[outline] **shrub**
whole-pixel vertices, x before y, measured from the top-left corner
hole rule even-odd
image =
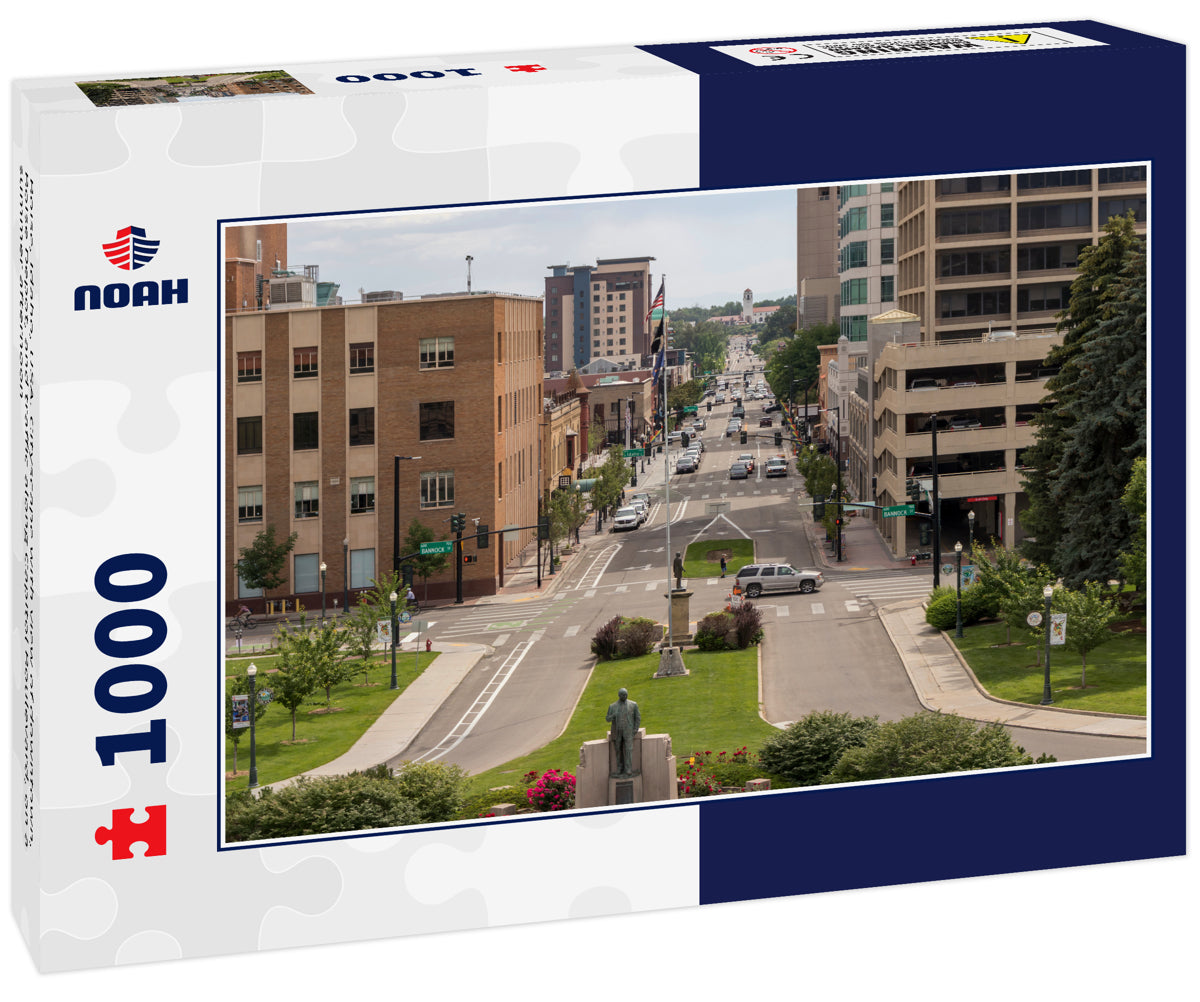
[[[440,762],[404,762],[395,774],[394,781],[405,797],[417,810],[423,823],[449,821],[457,817],[462,807],[468,778],[467,772],[461,766]]]
[[[843,754],[824,781],[828,783],[851,782],[1032,764],[1034,760],[1015,744],[1003,726],[995,722],[979,726],[974,721],[949,714],[923,712],[900,720],[879,725],[861,747],[851,748]]]
[[[737,645],[739,649],[745,649],[751,645],[757,644],[763,637],[762,614],[756,606],[748,602],[743,602],[735,611],[733,615],[733,627],[737,636]]]
[[[529,805],[536,811],[549,811],[568,810],[574,807],[575,799],[576,777],[568,772],[551,769],[546,772],[531,786],[525,791]]]
[[[957,606],[955,594],[951,593],[941,595],[929,602],[926,611],[925,619],[928,624],[941,631],[951,630],[955,628],[957,620]]]
[[[878,726],[878,717],[854,717],[849,714],[814,710],[768,740],[759,751],[759,758],[764,768],[802,785],[817,785],[836,764],[847,750],[864,745]]]
[[[723,650],[727,647],[726,636],[734,626],[734,616],[730,613],[722,611],[707,614],[698,624],[693,640],[701,651]]]
[[[621,657],[637,657],[649,653],[662,634],[661,629],[656,622],[650,619],[638,617],[624,621],[619,630],[618,650]]]
[[[720,783],[714,775],[701,766],[696,766],[688,769],[679,779],[679,795],[686,798],[711,796],[720,793]]]
[[[226,799],[226,838],[230,841],[273,839],[381,828],[399,827],[421,823],[422,819],[416,806],[407,799],[393,780],[359,773],[340,777],[301,778],[278,791],[264,787],[256,798],[248,789],[234,794]]]
[[[594,635],[591,644],[591,650],[601,662],[614,659],[617,655],[620,637],[621,617],[617,616],[602,625]]]

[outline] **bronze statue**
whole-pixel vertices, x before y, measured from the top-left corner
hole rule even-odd
[[[633,741],[641,724],[640,711],[636,702],[628,699],[628,694],[626,688],[620,688],[618,694],[618,701],[609,705],[605,722],[611,722],[610,741],[614,748],[618,770],[612,775],[632,775]]]
[[[677,552],[672,565],[675,578],[675,590],[682,590],[683,562],[681,558],[681,554]]]

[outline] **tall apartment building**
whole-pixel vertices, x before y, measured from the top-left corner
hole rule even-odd
[[[837,188],[832,186],[797,189],[797,249],[796,256],[797,304],[796,327],[803,328],[834,322],[837,318],[838,217]]]
[[[1063,337],[1054,331],[1059,312],[1067,308],[1081,248],[1099,241],[1108,218],[1132,210],[1143,233],[1146,219],[1146,168],[1124,166],[899,182],[896,186],[894,258],[899,309],[880,299],[881,312],[865,317],[866,343],[854,341],[856,321],[843,297],[841,324],[847,340],[823,368],[827,407],[839,414],[846,479],[856,497],[885,505],[905,503],[907,479],[917,478],[926,492],[932,488],[935,428],[942,540],[995,537],[1009,547],[1023,539],[1019,516],[1025,507],[1023,453],[1035,440],[1030,420],[1041,407],[1047,378],[1046,355]],[[880,519],[879,529],[896,554],[931,545],[923,519]],[[850,250],[858,232],[843,225],[857,195],[844,196],[841,276],[855,278],[863,250]],[[866,268],[888,259],[887,230],[865,240]]]
[[[1146,222],[1146,166],[1125,166],[908,181],[897,186],[898,251],[898,308],[918,316],[927,340],[978,334],[990,328],[1020,329],[1053,327],[1057,313],[1067,308],[1070,285],[1076,273],[1079,248],[1098,242],[1108,218],[1133,210],[1142,233]]]
[[[542,369],[542,305],[536,297],[482,293],[435,299],[225,314],[225,586],[228,607],[262,598],[298,600],[309,610],[320,605],[323,586],[328,603],[392,570],[394,552],[415,518],[440,537],[451,538],[449,516],[460,511],[491,529],[536,526],[541,477]],[[239,553],[268,525],[281,537],[298,534],[284,573],[287,584],[265,596],[246,588],[235,570]],[[535,535],[525,527],[511,541],[493,535],[486,550],[465,542],[463,551],[479,559],[463,568],[463,595],[491,594],[503,583],[504,568]],[[455,566],[429,580],[429,598],[455,595]]]
[[[896,196],[894,183],[839,185],[838,192],[838,235],[839,321],[840,333],[852,342],[866,342],[868,319],[896,307]]]
[[[545,365],[547,371],[565,371],[585,365],[594,358],[639,358],[649,352],[652,326],[645,320],[655,290],[651,289],[650,256],[598,260],[595,265],[572,266],[568,264],[548,266],[552,274],[545,279]]]

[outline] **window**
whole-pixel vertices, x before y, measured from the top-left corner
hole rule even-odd
[[[895,260],[894,246],[895,242],[894,238],[884,238],[880,240],[880,264],[893,264]]]
[[[969,292],[941,293],[938,299],[939,317],[946,318],[968,316],[990,315],[1009,312],[1011,308],[1011,299],[1009,289]]]
[[[295,378],[314,377],[318,375],[318,350],[316,346],[310,347],[297,348],[293,349],[293,374]]]
[[[256,256],[255,260],[261,263],[262,257],[262,240],[256,240]]]
[[[1007,233],[1010,228],[1010,213],[1008,207],[994,207],[980,209],[942,210],[937,213],[937,236],[950,236],[999,232]]]
[[[261,350],[237,352],[237,379],[238,383],[262,381],[262,354]]]
[[[297,451],[314,449],[318,448],[319,438],[318,412],[298,412],[293,415],[293,449]]]
[[[841,283],[841,305],[865,305],[868,301],[867,278],[847,280]]]
[[[1069,305],[1070,291],[1070,284],[1047,284],[1045,285],[1023,286],[1018,289],[1018,312],[1057,310],[1065,309]]]
[[[350,550],[350,576],[349,587],[355,589],[368,588],[373,585],[375,576],[375,549]]]
[[[349,409],[349,446],[374,445],[374,407]]]
[[[253,598],[262,597],[263,592],[261,588],[249,588],[245,583],[240,574],[238,577],[238,598]]]
[[[1081,170],[1044,172],[1022,174],[1018,174],[1018,190],[1024,190],[1074,186],[1091,186],[1091,172],[1089,168]]]
[[[864,314],[859,316],[840,317],[840,331],[851,341],[865,341],[867,337],[867,318]]]
[[[840,222],[840,235],[844,237],[851,232],[868,229],[868,210],[866,206],[848,209],[842,216]]]
[[[446,368],[454,366],[454,336],[449,336],[420,339],[419,344],[420,359],[419,364],[420,369]]]
[[[365,343],[353,343],[349,346],[350,358],[349,370],[351,374],[374,372],[374,343],[369,342]]]
[[[894,284],[895,280],[894,276],[881,276],[880,281],[880,301],[885,303],[895,301],[894,288]]]
[[[938,277],[947,277],[988,274],[1007,274],[1010,268],[1011,255],[1008,248],[995,248],[975,251],[943,252],[938,255]]]
[[[894,227],[894,204],[888,203],[880,205],[881,216],[880,227]]]
[[[238,522],[251,522],[262,521],[263,491],[262,485],[238,488]]]
[[[864,267],[868,266],[868,244],[864,241],[848,243],[840,252],[840,270],[845,271],[853,268]]]
[[[305,593],[316,592],[320,590],[319,570],[319,556],[315,553],[310,554],[296,554],[294,558],[294,576],[293,585],[295,593]]]
[[[822,187],[818,189],[818,201],[830,200],[830,187]]]
[[[351,478],[350,487],[350,510],[352,514],[371,512],[375,511],[375,477],[367,477]]]
[[[894,183],[884,183],[880,185],[880,191],[883,193],[893,192],[895,187]]]
[[[1010,190],[1010,179],[1008,175],[995,175],[960,178],[939,179],[937,191],[939,195],[1005,191]]]
[[[237,451],[239,455],[250,454],[257,454],[262,452],[262,416],[237,418]]]
[[[868,186],[864,184],[858,185],[843,185],[839,187],[839,208],[845,205],[848,200],[852,198],[864,196],[868,194]]]
[[[419,403],[419,440],[424,441],[454,438],[455,431],[454,420],[454,401]]]
[[[1022,247],[1017,250],[1017,269],[1022,272],[1029,271],[1048,270],[1077,267],[1079,250],[1088,244],[1069,243],[1065,244],[1042,245]]]
[[[1098,179],[1100,184],[1133,183],[1146,181],[1146,165],[1132,166],[1100,169]]]
[[[295,518],[299,519],[317,517],[319,513],[318,496],[318,484],[315,480],[307,482],[299,482],[294,485],[295,513]]]
[[[1099,204],[1099,218],[1106,221],[1110,218],[1124,215],[1132,210],[1135,215],[1135,222],[1146,222],[1146,197],[1130,197],[1122,199],[1102,199]]]
[[[435,508],[454,504],[455,493],[454,471],[450,470],[422,472],[420,476],[420,508]]]
[[[1090,200],[1057,204],[1032,204],[1019,206],[1017,212],[1017,226],[1019,231],[1066,227],[1088,227],[1091,223],[1091,205]]]

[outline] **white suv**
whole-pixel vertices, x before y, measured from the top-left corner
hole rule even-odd
[[[623,530],[630,530],[637,529],[641,523],[641,520],[637,508],[631,506],[618,509],[613,521],[613,527],[614,531]]]
[[[737,573],[736,579],[746,597],[752,599],[766,592],[775,592],[798,591],[804,593],[811,593],[819,589],[823,584],[823,575],[817,570],[798,570],[786,564],[753,564],[742,567]]]

